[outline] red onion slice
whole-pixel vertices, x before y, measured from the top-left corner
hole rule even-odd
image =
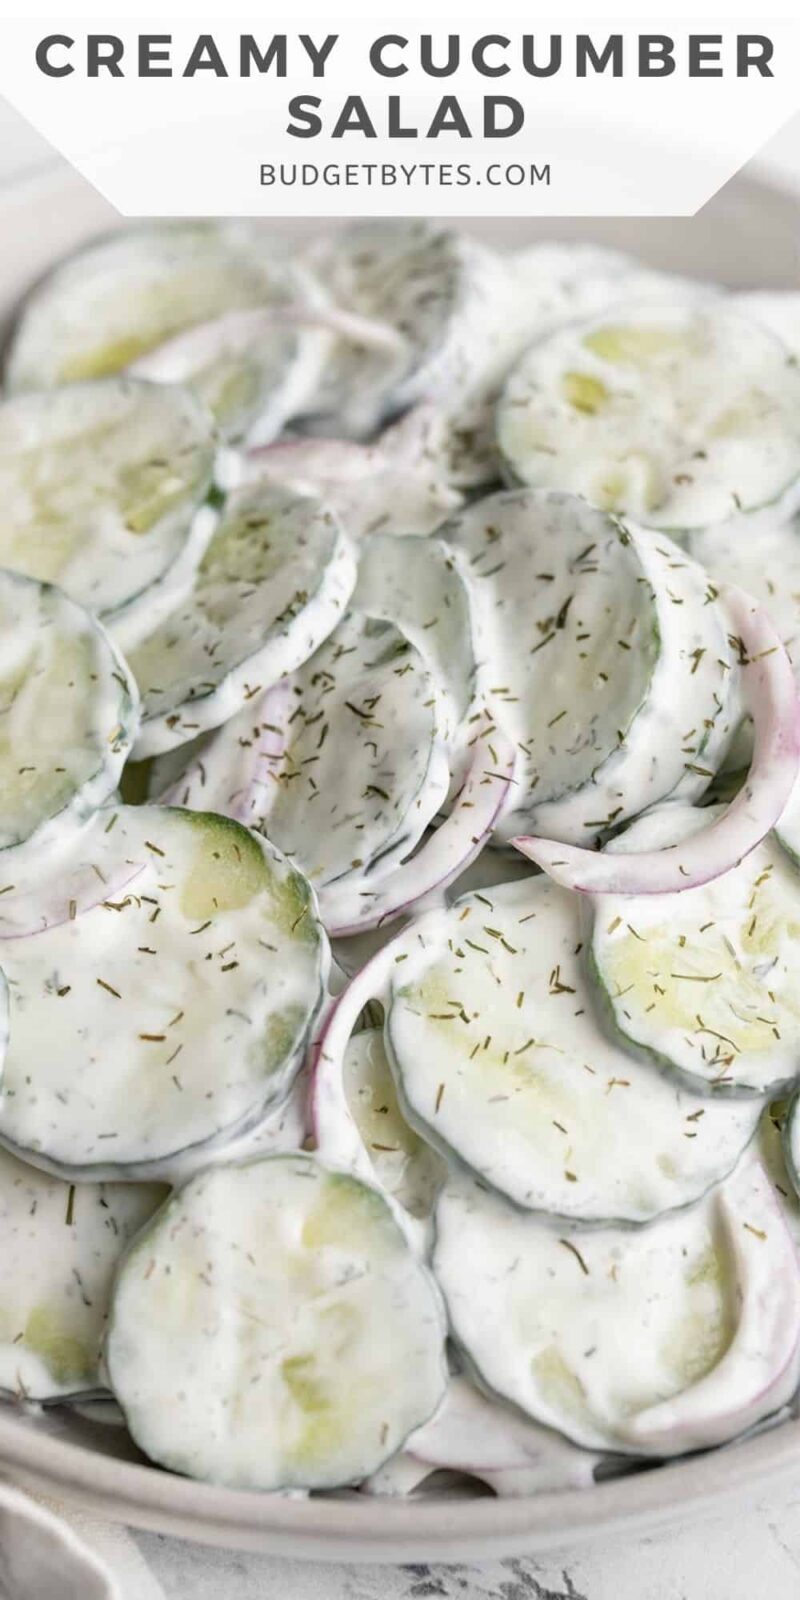
[[[113,825],[115,808],[110,807],[96,814],[80,834],[71,840],[67,848],[48,852],[23,874],[15,874],[16,881],[0,884],[0,940],[29,937],[72,920],[100,905],[117,903],[145,870],[147,862],[115,859]]]
[[[370,1001],[386,1002],[388,995],[390,977],[406,937],[402,935],[378,951],[327,1010],[320,1031],[311,1046],[309,1098],[309,1120],[314,1138],[323,1157],[370,1182],[374,1182],[374,1171],[347,1103],[343,1078],[344,1055],[361,1013]]]
[[[262,823],[268,813],[275,789],[276,775],[284,758],[289,735],[290,681],[286,677],[267,690],[233,718],[216,730],[193,756],[183,772],[158,795],[156,803],[215,812],[252,827]]]
[[[335,334],[366,347],[399,352],[405,350],[406,342],[389,324],[333,308],[311,308],[299,305],[268,308],[253,308],[234,311],[192,326],[166,340],[131,363],[126,370],[131,375],[159,383],[184,382],[221,355],[246,353],[259,338],[272,332],[289,328],[318,330]]]
[[[724,813],[706,828],[675,845],[643,853],[598,852],[532,836],[518,836],[513,845],[563,886],[588,894],[642,895],[680,892],[709,882],[729,871],[748,855],[777,823],[790,796],[800,768],[800,701],[789,658],[766,613],[752,598],[737,588],[725,587],[719,595],[735,634],[732,641],[740,649],[743,705],[752,717],[755,730],[754,750],[748,778]]]
[[[446,820],[412,858],[370,887],[365,879],[338,881],[324,887],[319,892],[320,914],[330,936],[345,937],[376,927],[398,917],[432,893],[443,890],[473,862],[489,838],[506,803],[514,773],[517,747],[498,727],[491,736],[478,742],[463,786]]]

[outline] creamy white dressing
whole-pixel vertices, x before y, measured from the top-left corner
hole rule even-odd
[[[292,486],[297,492],[316,495],[335,511],[353,539],[363,543],[375,533],[422,537],[432,534],[463,502],[462,494],[450,484],[444,452],[445,425],[440,413],[427,404],[418,406],[381,433],[373,444],[359,444],[339,439],[289,439],[245,456],[242,468],[243,481],[275,480]]]

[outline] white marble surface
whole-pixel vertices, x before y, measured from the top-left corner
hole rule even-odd
[[[80,1534],[117,1573],[124,1600],[325,1600],[749,1600],[762,1595],[772,1600],[796,1600],[800,1592],[800,1462],[795,1480],[719,1515],[695,1519],[648,1537],[615,1537],[543,1557],[451,1566],[329,1567],[209,1550],[162,1537],[136,1533],[130,1536],[88,1519],[79,1519]],[[49,163],[54,157],[47,144],[0,100],[0,185]],[[760,163],[800,190],[800,116],[763,151]]]

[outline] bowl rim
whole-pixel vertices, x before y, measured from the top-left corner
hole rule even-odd
[[[12,1472],[17,1482],[56,1494],[115,1521],[204,1543],[320,1560],[358,1560],[376,1562],[461,1558],[467,1553],[503,1553],[551,1549],[619,1531],[653,1527],[700,1510],[711,1511],[717,1502],[766,1483],[800,1464],[800,1419],[791,1419],[727,1446],[591,1485],[510,1498],[381,1497],[356,1494],[302,1497],[228,1488],[173,1475],[148,1464],[121,1460],[76,1442],[49,1436],[26,1423],[24,1415],[0,1411],[0,1458],[3,1473]]]
[[[38,1491],[53,1494],[113,1521],[214,1545],[312,1560],[399,1562],[423,1559],[447,1560],[553,1549],[620,1532],[646,1529],[712,1510],[722,1502],[800,1468],[800,1418],[788,1420],[726,1446],[583,1488],[569,1488],[510,1498],[380,1497],[349,1492],[325,1497],[270,1495],[193,1481],[142,1462],[124,1460],[79,1441],[57,1437],[32,1423],[21,1406],[0,1403],[0,1475]],[[0,185],[0,214],[12,219],[16,210],[48,211],[50,204],[75,204],[90,237],[120,223],[112,207],[66,163],[55,160]],[[736,177],[732,203],[746,208],[758,199],[782,218],[796,217],[800,245],[800,198],[758,166]],[[288,231],[295,219],[277,219],[274,225]],[[591,236],[593,219],[586,218],[581,231]],[[560,232],[559,219],[551,218],[552,232]]]

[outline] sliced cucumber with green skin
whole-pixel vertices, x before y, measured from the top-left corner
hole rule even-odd
[[[270,444],[307,402],[316,389],[332,339],[326,329],[303,322],[301,312],[291,324],[285,307],[268,311],[259,310],[231,312],[211,322],[200,324],[178,335],[132,363],[130,373],[160,384],[184,384],[195,392],[213,416],[219,432],[227,442],[248,449]]]
[[[604,1035],[592,1013],[592,991],[583,967],[580,916],[577,901],[542,877],[465,897],[416,928],[416,937],[405,944],[406,958],[392,968],[385,1037],[405,1116],[431,1143],[457,1158],[519,1206],[588,1222],[613,1220],[639,1224],[696,1200],[732,1169],[757,1127],[759,1105],[712,1100],[682,1089],[648,1063],[639,1062]]]
[[[400,1108],[380,1028],[369,1028],[351,1036],[341,1063],[326,1072],[324,1086],[318,1076],[313,1090],[314,1128],[320,1158],[377,1184],[413,1217],[428,1217],[446,1171],[443,1161],[405,1121]]]
[[[148,626],[145,617],[160,615],[181,595],[212,533],[216,515],[205,502],[212,486],[216,449],[211,420],[204,407],[183,388],[168,390],[130,378],[116,378],[101,383],[68,385],[61,390],[17,397],[0,404],[0,489],[4,510],[0,541],[0,563],[43,581],[54,582],[115,627],[124,648]]]
[[[198,570],[189,597],[131,653],[130,664],[141,691],[144,717],[136,748],[137,759],[161,753],[223,723],[253,699],[308,659],[335,627],[355,586],[356,570],[351,545],[334,514],[321,503],[276,486],[258,486],[232,496]]]
[[[10,390],[47,388],[76,380],[101,378],[118,372],[185,329],[231,312],[309,299],[309,287],[287,263],[274,260],[268,240],[253,224],[223,221],[182,221],[142,224],[98,239],[60,264],[31,290],[22,306],[5,363],[5,383]]]
[[[569,842],[586,843],[681,785],[699,791],[707,785],[729,734],[733,662],[724,616],[716,609],[704,572],[665,537],[632,529],[570,495],[519,489],[486,497],[446,525],[443,534],[470,564],[479,659],[490,664],[483,673],[491,712],[519,746],[520,759],[513,802],[503,817],[498,835],[507,841],[527,827]]]
[[[5,939],[1,960],[9,992],[11,1042],[3,1069],[0,1139],[43,1167],[68,1177],[169,1176],[206,1158],[206,1152],[256,1124],[286,1093],[300,1062],[323,995],[329,954],[309,885],[265,840],[225,818],[147,806],[119,809],[110,835],[116,861],[144,867],[127,890],[32,938]]]
[[[478,855],[489,840],[506,805],[517,762],[517,750],[501,729],[495,728],[470,741],[469,764],[463,784],[453,799],[446,819],[430,832],[410,858],[379,868],[365,880],[353,883],[347,878],[320,889],[320,915],[330,933],[341,938],[370,927],[381,927],[440,897]]]
[[[0,855],[3,860],[7,894],[17,887],[16,874],[40,855],[67,842],[114,792],[138,728],[139,710],[137,691],[126,666],[108,636],[90,614],[57,588],[0,568]]]
[[[115,1266],[126,1246],[165,1198],[166,1189],[156,1185],[99,1184],[73,1185],[41,1173],[3,1150],[0,1154],[0,1226],[2,1234],[2,1290],[0,1294],[0,1390],[24,1400],[50,1401],[102,1389],[100,1351]]]
[[[451,746],[466,732],[465,723],[479,689],[479,672],[467,566],[460,552],[442,540],[375,535],[368,542],[361,557],[354,603],[367,613],[398,625],[424,658],[439,686],[445,713],[443,735]]]
[[[622,253],[595,246],[545,242],[524,248],[504,257],[508,289],[498,300],[497,313],[484,334],[481,362],[471,381],[441,402],[447,415],[446,457],[451,481],[460,488],[478,488],[498,481],[503,477],[501,456],[497,444],[495,420],[496,407],[510,371],[530,346],[558,327],[633,300],[672,301],[677,293],[708,294],[708,287],[654,271]]]
[[[353,611],[296,675],[284,760],[263,825],[268,835],[319,886],[348,878],[357,886],[374,865],[383,873],[410,854],[447,796],[450,764],[439,732],[441,721],[436,685],[421,655],[396,627]]]
[[[800,965],[800,885],[793,863],[770,837],[735,867],[711,882],[676,894],[603,896],[595,903],[591,961],[615,1024],[628,1043],[643,1050],[693,1084],[721,1094],[765,1095],[779,1092],[800,1076],[800,1007],[797,1000]],[[632,853],[665,846],[703,829],[715,812],[668,805],[635,823],[618,841],[621,848]]]
[[[247,454],[241,467],[245,482],[273,479],[291,485],[299,492],[316,494],[334,508],[353,539],[367,542],[374,533],[428,537],[463,503],[463,496],[451,486],[443,465],[444,423],[440,414],[430,406],[420,405],[382,433],[371,445],[324,437],[288,439]]]
[[[800,505],[800,375],[795,358],[769,330],[731,311],[723,301],[699,307],[691,301],[668,306],[640,303],[552,334],[528,352],[509,379],[498,408],[498,440],[508,471],[517,482],[571,490],[604,509],[624,514],[647,526],[683,535],[711,525],[736,524],[767,510],[770,521],[791,515]]]
[[[435,1410],[445,1392],[444,1323],[437,1291],[426,1269],[414,1258],[387,1204],[377,1191],[300,1153],[201,1174],[172,1198],[130,1251],[117,1278],[106,1346],[109,1380],[135,1440],[151,1459],[196,1479],[264,1490],[333,1488],[359,1481],[378,1469]]]
[[[731,586],[718,594],[731,629],[730,642],[738,654],[738,700],[751,721],[754,733],[750,765],[727,807],[711,816],[710,809],[701,814],[707,825],[679,831],[677,841],[664,836],[652,849],[638,841],[631,852],[624,834],[602,852],[539,837],[516,837],[512,843],[558,882],[589,895],[659,895],[681,893],[712,881],[736,868],[782,820],[800,773],[800,700],[790,661],[767,615],[750,596]],[[687,793],[683,782],[673,792],[673,797]]]
[[[507,286],[507,275],[502,259],[474,240],[432,222],[415,219],[401,222],[360,221],[345,228],[311,252],[309,266],[339,306],[389,325],[399,337],[398,350],[380,354],[351,343],[343,345],[332,361],[327,396],[324,388],[317,408],[349,420],[349,431],[371,432],[380,420],[425,398],[434,398],[463,386],[481,360],[484,337]]]
[[[781,1408],[794,1394],[800,1374],[800,1265],[764,1168],[749,1155],[733,1175],[702,1203],[636,1231],[609,1228],[572,1231],[521,1214],[467,1179],[452,1178],[438,1202],[433,1267],[447,1304],[453,1334],[475,1374],[487,1388],[584,1447],[667,1457],[725,1442]]]

